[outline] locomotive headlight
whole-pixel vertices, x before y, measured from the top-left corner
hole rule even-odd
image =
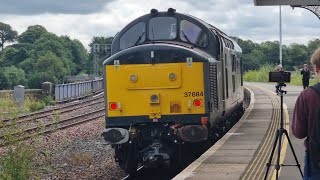
[[[150,99],[150,103],[159,103],[159,95],[158,94],[154,94],[152,95],[151,95]]]
[[[137,80],[137,76],[134,74],[133,73],[130,77],[131,82],[136,82]]]
[[[176,79],[176,74],[174,73],[170,73],[169,75],[169,79],[172,81]]]

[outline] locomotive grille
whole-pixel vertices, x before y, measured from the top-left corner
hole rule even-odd
[[[210,85],[210,99],[211,103],[213,100],[213,105],[215,109],[218,109],[218,101],[217,96],[218,98],[217,90],[218,92],[217,85],[217,67],[216,63],[210,63],[209,66],[209,73],[210,79],[209,77]]]

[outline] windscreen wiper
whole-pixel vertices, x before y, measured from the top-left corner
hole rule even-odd
[[[133,46],[136,46],[140,41],[142,37],[145,33],[144,31],[139,37]]]
[[[193,44],[189,39],[185,33],[184,34],[183,30],[180,31],[182,32],[183,36],[187,41],[188,42],[191,44]]]

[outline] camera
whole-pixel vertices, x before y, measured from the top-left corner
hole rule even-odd
[[[290,72],[282,71],[271,71],[273,72],[269,72],[269,82],[287,83],[290,83],[291,75],[291,73]]]

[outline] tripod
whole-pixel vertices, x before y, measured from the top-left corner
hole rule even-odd
[[[276,172],[276,180],[278,180],[279,176],[279,170],[281,167],[282,166],[297,166],[299,170],[302,177],[303,177],[303,172],[302,174],[301,168],[294,150],[290,139],[287,130],[282,126],[284,126],[283,119],[283,96],[284,92],[286,94],[287,92],[283,90],[282,89],[283,86],[287,86],[283,83],[279,83],[276,87],[276,89],[279,96],[280,94],[281,114],[280,112],[281,117],[280,122],[280,128],[277,130],[275,139],[270,157],[268,163],[266,164],[267,168],[266,173],[264,179],[265,180],[267,179],[269,170],[271,165],[275,166]],[[284,165],[286,164],[280,164],[280,155],[282,143],[282,137],[284,133],[288,141],[296,162],[296,164],[288,165],[290,164]],[[276,164],[271,164],[273,157],[277,144],[278,141],[278,151],[277,155]]]

